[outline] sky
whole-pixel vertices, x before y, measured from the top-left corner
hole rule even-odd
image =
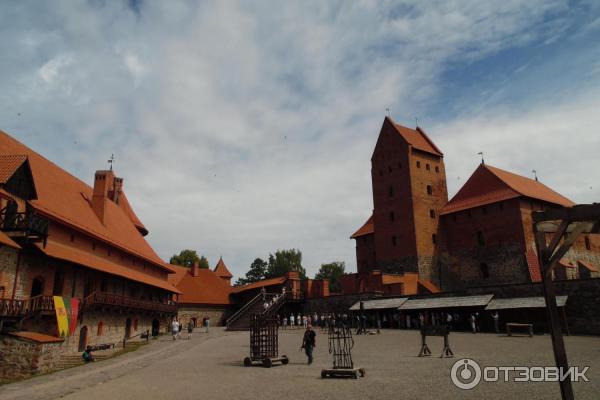
[[[450,197],[462,186],[480,162],[477,152],[483,152],[487,163],[531,178],[535,169],[541,181],[579,204],[600,201],[600,2],[539,0],[490,2],[472,1],[187,1],[109,0],[67,1],[0,2],[0,128],[91,185],[95,169],[105,169],[112,153],[116,173],[124,178],[124,189],[136,212],[150,232],[147,239],[164,260],[186,248],[198,250],[214,266],[221,255],[234,275],[242,276],[256,256],[265,259],[277,249],[300,248],[309,277],[324,263],[344,260],[348,272],[356,271],[355,244],[349,237],[369,216],[373,208],[369,161],[387,109],[396,122],[413,128],[417,122],[444,152]]]

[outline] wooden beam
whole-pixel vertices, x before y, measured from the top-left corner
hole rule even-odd
[[[534,212],[532,214],[533,222],[536,223],[547,221],[557,221],[568,220],[573,222],[584,221],[600,221],[600,203],[595,203],[593,204],[588,204],[576,205],[572,207],[565,207]]]
[[[546,233],[553,233],[557,232],[560,226],[560,221],[545,221],[538,223],[538,231]],[[595,234],[600,233],[600,223],[587,222],[589,225],[584,229],[582,233],[589,234]],[[571,232],[575,227],[570,225],[566,232]]]

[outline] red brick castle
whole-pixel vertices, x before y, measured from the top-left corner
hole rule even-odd
[[[573,202],[539,182],[482,163],[452,199],[448,199],[443,153],[421,128],[411,129],[398,124],[386,116],[371,159],[371,171],[374,209],[371,217],[350,237],[356,240],[357,274],[351,278],[363,285],[375,276],[382,275],[381,281],[418,282],[417,292],[435,291],[435,285],[444,290],[459,289],[468,286],[539,281],[539,268],[534,250],[531,216],[531,212],[554,207],[573,206]],[[555,270],[555,279],[576,279],[598,276],[597,268],[600,264],[600,238],[596,235],[588,235],[581,238],[563,260],[560,272]],[[406,290],[389,290],[398,294],[408,294]],[[354,291],[346,285],[345,291]]]

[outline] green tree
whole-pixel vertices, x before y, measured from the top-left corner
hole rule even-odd
[[[269,264],[260,258],[256,258],[250,265],[250,270],[246,274],[244,278],[240,278],[236,281],[235,285],[242,285],[256,282],[261,280],[265,278],[265,273],[268,265]]]
[[[195,250],[186,249],[181,251],[178,255],[174,255],[171,257],[169,262],[172,264],[186,267],[191,268],[195,261],[199,263],[200,268],[208,269],[209,265],[208,261],[205,256],[199,257]]]
[[[281,276],[289,272],[295,271],[299,273],[301,279],[306,279],[306,272],[302,265],[302,254],[300,250],[294,249],[289,249],[287,250],[277,250],[274,255],[270,253],[267,269],[265,275],[266,278],[271,278]]]
[[[341,292],[341,278],[345,273],[345,263],[343,262],[336,261],[326,264],[322,264],[319,270],[315,276],[315,279],[327,279],[329,282],[329,288],[331,292],[337,293]]]

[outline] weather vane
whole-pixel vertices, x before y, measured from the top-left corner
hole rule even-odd
[[[386,107],[386,116],[390,117],[388,116],[390,116],[390,111],[389,107]]]
[[[106,161],[108,162],[110,166],[110,169],[112,172],[114,160],[114,154],[111,154],[111,156],[109,160]]]
[[[484,154],[485,153],[481,152],[476,153],[481,156],[481,164],[485,164],[484,159]]]
[[[532,171],[532,172],[534,175],[535,181],[538,181],[537,172],[534,168]]]

